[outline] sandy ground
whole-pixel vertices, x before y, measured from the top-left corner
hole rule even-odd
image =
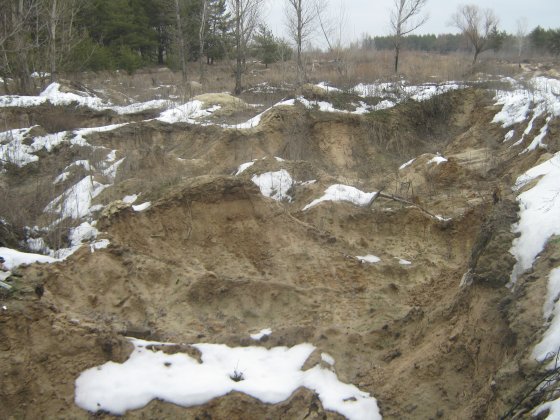
[[[7,310],[0,311],[0,418],[89,418],[93,416],[74,405],[74,382],[81,371],[109,360],[125,361],[131,349],[125,335],[189,344],[200,342],[253,345],[248,335],[269,326],[274,333],[259,345],[269,347],[310,342],[318,348],[313,361],[324,351],[335,357],[337,377],[375,395],[384,418],[496,418],[508,410],[530,382],[533,369],[527,350],[538,338],[547,261],[560,258],[559,244],[549,246],[527,284],[513,294],[503,286],[514,263],[507,253],[513,237],[509,230],[518,210],[508,190],[513,178],[536,158],[512,160],[513,152],[502,145],[503,130],[490,123],[495,111],[490,95],[473,89],[444,95],[445,113],[406,104],[372,117],[332,115],[296,108],[273,110],[258,128],[245,131],[145,122],[90,136],[89,143],[114,149],[127,158],[114,186],[98,198],[106,204],[132,193],[142,193],[142,201],[152,200],[153,206],[141,213],[117,206],[100,219],[98,228],[112,245],[92,254],[87,246],[63,263],[20,268],[16,293],[0,298]],[[338,418],[334,413],[325,412],[316,396],[302,389],[284,403],[268,406],[237,392],[200,407],[183,408],[157,401],[124,417],[128,418]],[[366,209],[343,203],[326,202],[303,213],[302,208],[335,182],[352,184],[366,191],[380,190],[403,197],[417,206],[380,198]],[[262,196],[250,179],[253,174],[285,168],[299,181],[318,180],[315,184],[294,186],[292,202],[279,203]],[[66,149],[42,159],[41,168],[3,175],[3,182],[30,200],[39,178],[73,160],[75,152]],[[240,163],[265,157],[240,176],[232,176]],[[363,264],[354,257],[371,253],[381,258],[378,264]],[[446,165],[426,165],[437,151],[450,159]],[[470,269],[474,274],[471,286],[459,287],[463,274]],[[400,172],[396,169],[401,163],[420,155],[415,162]],[[451,219],[445,222],[430,216],[422,209]],[[399,264],[399,258],[411,261],[410,265]],[[100,412],[95,417],[111,418]]]

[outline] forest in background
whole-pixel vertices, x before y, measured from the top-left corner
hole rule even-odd
[[[6,92],[31,93],[34,88],[31,78],[33,73],[55,80],[59,73],[77,73],[83,71],[124,70],[130,73],[147,66],[164,65],[174,70],[183,68],[185,81],[185,62],[199,62],[201,80],[203,76],[203,64],[210,65],[219,60],[236,58],[236,30],[235,19],[225,0],[0,0],[0,75]],[[509,34],[494,28],[489,41],[490,49],[497,51],[501,49],[518,50],[525,49],[541,54],[560,55],[560,29],[545,29],[538,27],[529,32],[521,34]],[[250,33],[242,59],[256,59],[267,65],[274,62],[289,60],[292,56],[292,47],[289,41],[277,37],[261,22]],[[418,35],[410,34],[403,37],[402,44],[405,49],[446,54],[458,51],[469,51],[472,47],[462,34]],[[362,40],[347,47],[356,50],[390,50],[394,48],[394,36],[372,36],[365,35]],[[16,81],[12,87],[8,87],[8,80]]]

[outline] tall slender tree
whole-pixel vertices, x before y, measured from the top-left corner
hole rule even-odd
[[[390,23],[392,31],[394,51],[395,51],[394,62],[394,72],[398,74],[399,56],[403,37],[409,34],[421,26],[427,21],[428,17],[427,15],[419,16],[427,1],[428,0],[394,0],[393,7],[391,12]]]
[[[175,11],[176,29],[176,33],[178,44],[179,56],[181,69],[182,79],[183,83],[187,81],[186,51],[186,45],[185,38],[182,21],[180,1],[179,0],[175,0]]]
[[[223,58],[230,43],[230,37],[232,21],[231,16],[226,7],[226,0],[209,0],[206,30],[207,28],[207,34],[205,38],[206,47],[205,48],[208,64],[213,64],[214,60]]]
[[[286,22],[290,35],[296,46],[297,76],[298,85],[302,84],[306,78],[302,55],[303,47],[304,43],[308,40],[313,32],[315,22],[317,18],[317,8],[314,0],[287,0],[285,12],[286,12]]]
[[[233,22],[233,34],[235,58],[235,84],[234,93],[239,95],[242,91],[242,76],[246,70],[246,60],[249,42],[260,19],[261,11],[264,0],[229,0],[229,7],[231,11]]]

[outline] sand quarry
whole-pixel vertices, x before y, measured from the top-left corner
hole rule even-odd
[[[560,261],[560,185],[554,168],[560,165],[559,82],[545,74],[526,73],[514,79],[401,87],[378,84],[343,92],[321,83],[267,103],[249,102],[220,93],[173,102],[159,99],[117,105],[93,86],[51,85],[38,97],[0,97],[5,130],[0,135],[1,248],[11,272],[0,292],[0,418],[112,418],[117,414],[132,419],[177,418],[218,419],[305,418],[491,418],[524,416],[555,395],[535,396],[534,388],[551,369],[545,353],[560,343],[553,334],[557,294],[550,282]],[[50,256],[49,263],[33,263],[13,250]]]

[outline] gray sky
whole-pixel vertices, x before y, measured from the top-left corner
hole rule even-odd
[[[525,17],[527,20],[528,32],[538,25],[547,28],[560,29],[560,0],[494,0],[490,1],[476,0],[428,0],[425,10],[429,15],[428,23],[413,33],[419,34],[432,33],[455,33],[459,31],[448,25],[451,16],[461,4],[475,4],[482,8],[492,8],[500,20],[500,29],[505,30],[510,33],[515,33],[518,19]],[[341,1],[346,14],[345,37],[346,41],[360,39],[363,33],[368,33],[373,36],[380,35],[387,35],[389,31],[389,17],[393,0],[327,0],[334,15],[340,16]],[[285,15],[284,10],[287,0],[267,0],[264,12],[265,21],[276,35],[287,37],[285,26]],[[321,38],[317,36],[315,44],[320,44]]]

